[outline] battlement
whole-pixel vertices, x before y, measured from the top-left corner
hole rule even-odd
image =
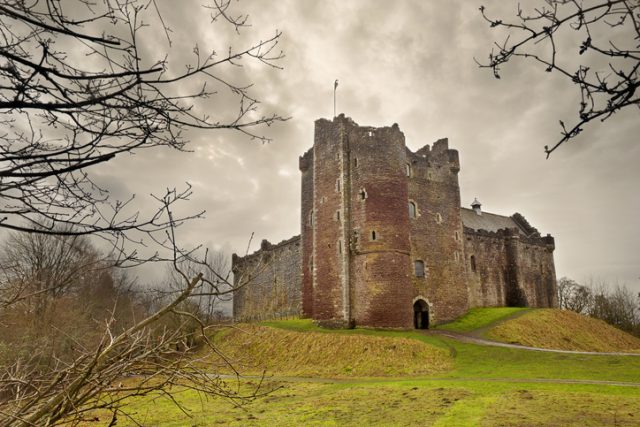
[[[313,147],[300,156],[301,186],[300,235],[275,244],[263,239],[259,250],[243,257],[233,254],[234,283],[240,288],[234,298],[235,319],[253,319],[302,314],[325,326],[342,327],[360,326],[398,328],[422,328],[454,319],[471,307],[516,306],[557,307],[553,255],[555,243],[551,235],[543,236],[519,213],[507,216],[482,211],[476,199],[470,209],[461,207],[458,176],[460,164],[458,151],[450,148],[448,138],[442,138],[413,152],[406,146],[405,136],[397,124],[381,127],[363,126],[341,113],[332,119],[316,119]]]
[[[341,114],[331,120],[322,118],[315,121],[315,143],[322,143],[323,141],[330,144],[338,144],[340,139],[339,136],[349,136],[352,143],[357,143],[358,140],[368,140],[372,139],[387,143],[391,143],[395,141],[402,141],[404,144],[404,135],[401,131],[397,123],[390,126],[377,127],[371,126],[362,126],[357,123],[351,118]]]
[[[297,235],[282,241],[278,243],[274,244],[265,239],[261,240],[261,245],[259,249],[252,253],[241,257],[234,253],[232,255],[232,271],[235,267],[247,262],[252,262],[258,259],[266,253],[275,251],[286,247],[289,245],[299,242],[301,235]]]
[[[415,164],[420,164],[424,162],[428,167],[441,166],[448,166],[453,173],[458,173],[460,169],[459,155],[457,150],[449,148],[448,138],[441,138],[433,143],[433,148],[428,144],[419,149],[415,153],[407,149],[407,155],[411,158],[411,162]]]
[[[311,166],[312,168],[313,154],[313,148],[311,148],[301,156],[299,158],[299,170],[302,172],[308,171]]]
[[[464,234],[468,236],[474,236],[487,238],[504,240],[505,239],[518,239],[520,242],[535,246],[545,247],[552,250],[555,249],[555,242],[553,237],[549,234],[543,237],[533,235],[531,236],[522,235],[520,230],[516,228],[505,228],[494,231],[490,231],[482,229],[477,230],[466,226],[463,226]]]

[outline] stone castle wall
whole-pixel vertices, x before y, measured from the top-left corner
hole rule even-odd
[[[410,251],[410,226],[407,208],[408,184],[405,174],[406,152],[404,136],[397,125],[381,128],[361,127],[350,121],[345,120],[345,136],[349,143],[346,154],[349,158],[349,168],[345,176],[346,184],[344,190],[348,198],[349,208],[345,212],[345,225],[350,232],[350,281],[352,289],[351,317],[357,326],[409,328],[413,323]]]
[[[523,236],[513,230],[504,229],[493,232],[465,228],[465,257],[470,307],[528,306],[533,307],[557,307],[557,292],[553,256],[554,242],[552,237]]]
[[[555,307],[557,302],[553,257],[554,243],[552,236],[542,237],[519,213],[509,217],[492,214],[482,215],[478,207],[477,216],[467,208],[463,221],[458,180],[459,165],[458,152],[448,147],[448,140],[442,139],[413,153],[405,145],[404,135],[397,126],[375,128],[358,125],[341,114],[332,121],[316,120],[314,146],[300,157],[301,186],[301,235],[276,245],[264,241],[260,251],[243,258],[234,255],[233,264],[236,280],[251,279],[234,295],[234,318],[244,320],[300,314],[326,326],[354,326],[409,328],[414,325],[414,301],[424,312],[426,304],[429,323],[436,324],[452,320],[463,314],[471,307],[514,306]],[[424,265],[424,276],[416,274],[416,261]],[[481,229],[484,223],[494,231]],[[469,220],[474,228],[465,227]]]
[[[442,139],[433,144],[433,148],[426,146],[414,154],[407,150],[408,163],[409,201],[417,207],[416,218],[411,218],[411,234],[412,279],[414,290],[414,298],[422,297],[429,305],[429,316],[432,323],[439,323],[454,319],[468,310],[468,302],[463,255],[462,226],[460,215],[460,196],[458,180],[459,164],[457,151],[448,149],[448,140]],[[424,261],[425,273],[424,277],[417,277],[415,273],[415,261]]]
[[[301,315],[302,286],[301,255],[300,235],[274,245],[265,240],[262,241],[261,249],[255,253],[242,258],[238,257],[234,254],[232,258],[232,266],[234,274],[234,285],[237,289],[233,299],[233,314],[235,319],[241,321],[261,320]]]

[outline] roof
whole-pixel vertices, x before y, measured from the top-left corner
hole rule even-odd
[[[483,230],[495,232],[500,229],[511,228],[517,228],[521,233],[526,234],[518,224],[510,217],[484,212],[479,216],[474,210],[462,207],[461,208],[461,218],[464,226],[475,230]]]

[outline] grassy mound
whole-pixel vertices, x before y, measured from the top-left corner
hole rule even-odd
[[[441,373],[452,369],[453,363],[447,351],[413,339],[347,334],[339,334],[312,332],[297,332],[255,325],[242,325],[215,335],[215,344],[223,354],[229,358],[240,372],[247,375],[261,373],[266,369],[268,375],[312,377],[366,377],[427,375]]]
[[[470,332],[490,325],[496,322],[515,314],[530,309],[518,307],[500,307],[498,308],[474,308],[470,310],[464,315],[452,322],[438,326],[437,329],[447,330],[457,332]]]
[[[519,317],[505,322],[489,330],[486,336],[493,340],[542,348],[584,351],[607,352],[640,352],[640,339],[624,332],[600,320],[588,317],[569,311],[553,309],[540,309],[531,311]]]

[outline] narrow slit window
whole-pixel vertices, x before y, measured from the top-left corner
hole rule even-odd
[[[376,231],[374,230],[372,230],[371,233],[371,240],[374,241],[377,239]]]
[[[425,273],[424,262],[420,260],[415,260],[414,263],[415,276],[418,277],[425,277]]]
[[[407,177],[411,177],[412,173],[411,172],[411,166],[408,162],[405,166],[405,170],[406,174]]]
[[[476,260],[474,255],[471,255],[470,258],[470,265],[473,272],[476,272]]]
[[[412,218],[416,218],[417,216],[417,208],[415,203],[413,202],[409,202],[408,209],[409,207],[409,217]]]
[[[367,194],[365,190],[363,189],[359,192],[360,198],[361,200],[365,200],[367,198]]]

